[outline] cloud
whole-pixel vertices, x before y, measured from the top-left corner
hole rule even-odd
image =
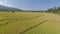
[[[25,8],[14,6],[16,5],[9,4],[8,0],[0,0],[0,5],[6,6],[9,7],[13,7],[18,8],[24,10],[29,10],[29,8]]]
[[[24,8],[26,9],[22,9],[25,10],[29,10],[29,8]]]
[[[21,8],[20,6],[20,9],[25,10],[29,10],[29,8]]]
[[[7,0],[0,0],[0,5],[3,5],[9,7],[15,7],[7,2],[9,1]]]

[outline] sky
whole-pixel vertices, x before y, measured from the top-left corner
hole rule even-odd
[[[18,8],[24,10],[47,10],[48,8],[59,7],[60,5],[60,0],[0,0],[0,5],[4,5],[5,6]]]

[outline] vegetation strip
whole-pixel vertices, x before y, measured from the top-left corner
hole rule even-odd
[[[25,30],[18,34],[23,34],[23,33],[28,31],[44,23],[49,20],[43,20],[45,21],[41,22],[38,24]]]
[[[42,15],[40,15],[29,19],[25,18],[27,19],[16,19],[19,20],[30,20],[35,19],[39,17],[46,15],[44,14]]]
[[[35,19],[39,17],[46,15],[44,14],[42,15],[40,15],[33,18],[30,20]]]
[[[9,23],[4,23],[6,24],[1,24],[0,27],[3,26],[7,25]]]

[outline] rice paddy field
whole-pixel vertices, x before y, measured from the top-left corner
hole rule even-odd
[[[0,34],[60,34],[60,16],[58,15],[57,15],[50,13],[44,13],[38,12],[40,13],[36,12],[14,12],[16,13],[8,12],[0,12]]]

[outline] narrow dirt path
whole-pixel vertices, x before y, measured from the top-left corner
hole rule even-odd
[[[56,23],[60,23],[60,16],[59,15],[51,14],[53,13],[48,13],[44,16],[49,18],[46,18],[50,21],[52,21]]]
[[[36,24],[36,25],[29,28],[25,30],[18,34],[23,34],[23,33],[28,31],[40,25],[41,25],[47,21],[49,20],[44,20],[43,22]]]

